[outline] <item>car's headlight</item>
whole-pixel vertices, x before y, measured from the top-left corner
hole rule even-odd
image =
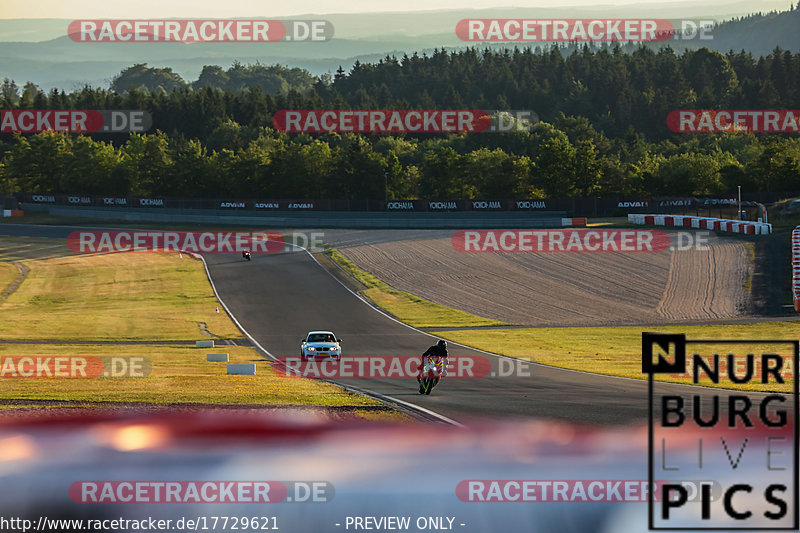
[[[335,347],[331,347],[330,350],[333,351],[338,351],[339,349],[338,347],[334,346]]]
[[[307,347],[306,349],[309,351],[315,351],[315,348],[313,347]]]

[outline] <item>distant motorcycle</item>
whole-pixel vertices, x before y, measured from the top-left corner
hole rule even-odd
[[[434,386],[438,383],[444,374],[444,358],[441,356],[425,356],[423,364],[420,365],[420,373],[417,378],[420,385],[419,392],[421,394],[429,395]]]
[[[242,257],[248,261],[252,260],[251,259],[251,253],[248,251],[243,251],[242,253]]]

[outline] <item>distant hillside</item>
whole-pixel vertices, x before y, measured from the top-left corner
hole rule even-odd
[[[482,9],[458,9],[418,12],[394,12],[347,14],[302,14],[290,17],[275,17],[266,6],[262,12],[248,14],[251,18],[284,19],[324,19],[334,23],[337,38],[352,39],[380,39],[384,36],[391,38],[398,35],[409,37],[424,35],[452,33],[456,22],[464,18],[578,18],[607,17],[630,18],[644,17],[655,18],[710,18],[716,20],[725,20],[758,12],[782,11],[788,9],[792,0],[734,0],[730,1],[708,0],[701,2],[683,0],[646,5],[614,5],[611,1],[602,6],[556,6],[533,8],[514,7]],[[65,35],[70,19],[0,19],[0,42],[35,42],[48,41]]]
[[[69,90],[85,85],[108,87],[114,75],[135,64],[146,63],[151,67],[171,68],[185,80],[196,80],[206,64],[228,68],[237,61],[243,64],[281,65],[303,68],[315,75],[335,72],[340,65],[348,71],[355,62],[369,63],[386,56],[430,52],[437,48],[458,49],[470,44],[459,40],[454,31],[456,23],[464,18],[569,18],[626,17],[720,20],[734,18],[714,29],[712,40],[686,42],[671,40],[665,43],[652,43],[653,47],[670,46],[678,50],[706,47],[723,52],[743,49],[758,56],[767,54],[778,46],[784,50],[800,51],[800,10],[766,13],[767,9],[786,8],[787,0],[766,0],[757,3],[763,14],[745,15],[755,9],[752,2],[735,2],[715,5],[690,3],[666,3],[660,6],[605,6],[601,9],[585,7],[472,10],[454,10],[425,13],[394,13],[339,15],[303,15],[291,18],[330,20],[336,31],[331,41],[314,43],[285,42],[271,43],[77,43],[64,35],[70,21],[49,19],[0,20],[0,39],[18,39],[18,42],[0,42],[0,79],[8,77],[20,84],[31,81],[47,91],[54,87]],[[479,48],[501,48],[511,45],[474,43]],[[543,47],[548,43],[528,43],[522,46]],[[24,42],[37,38],[47,39],[37,42]]]
[[[709,48],[724,52],[732,49],[736,51],[743,49],[758,56],[768,54],[777,46],[785,50],[800,51],[800,9],[796,8],[792,11],[777,13],[757,14],[726,22],[713,30],[714,39],[709,44]]]

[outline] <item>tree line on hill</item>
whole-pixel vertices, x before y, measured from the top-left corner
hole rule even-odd
[[[357,63],[348,74],[341,69],[333,76],[314,77],[298,69],[236,64],[228,70],[208,65],[195,83],[187,84],[170,70],[136,65],[115,77],[112,90],[87,87],[68,94],[57,90],[46,93],[29,83],[20,88],[8,79],[0,87],[0,109],[144,109],[153,116],[153,128],[146,134],[0,134],[0,192],[35,192],[172,196],[371,199],[442,198],[562,197],[715,194],[743,190],[800,190],[800,140],[797,134],[678,134],[668,131],[665,117],[674,109],[793,109],[800,100],[800,55],[778,49],[759,59],[745,52],[685,51],[640,47],[626,54],[621,47],[581,48],[566,56],[556,47],[537,53],[532,50],[481,51],[477,49],[387,58],[372,64]],[[543,120],[533,131],[486,134],[288,134],[272,129],[272,114],[281,109],[530,109]]]

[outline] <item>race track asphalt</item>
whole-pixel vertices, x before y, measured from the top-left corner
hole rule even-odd
[[[219,295],[231,312],[252,337],[273,356],[298,356],[301,338],[309,331],[317,329],[332,330],[342,339],[343,358],[350,356],[419,356],[436,338],[412,329],[384,315],[349,291],[305,251],[255,255],[249,263],[237,255],[223,254],[206,255],[205,259]],[[428,396],[419,396],[414,378],[370,378],[335,380],[345,385],[352,385],[427,409],[461,423],[471,423],[483,418],[543,418],[597,425],[625,424],[646,421],[647,413],[647,381],[613,378],[520,362],[520,368],[530,370],[529,375],[487,376],[476,379],[451,377],[446,379]],[[0,235],[63,238],[78,228],[44,226],[0,225]],[[486,357],[495,371],[499,370],[498,357],[450,343],[450,356]],[[712,391],[698,387],[692,392],[709,397]],[[685,386],[674,386],[676,391],[687,392]],[[673,387],[661,384],[661,391]]]
[[[244,261],[238,256],[206,255],[208,267],[220,296],[245,329],[275,357],[298,356],[300,341],[309,330],[332,330],[342,341],[343,358],[350,356],[419,356],[436,338],[408,327],[384,315],[346,289],[342,284],[305,252],[284,253],[254,256],[251,262]],[[418,395],[416,380],[407,378],[391,379],[378,377],[332,380],[395,398],[430,410],[462,423],[481,418],[533,417],[602,425],[642,422],[647,416],[647,383],[643,381],[612,378],[520,362],[518,367],[529,376],[487,376],[479,378],[447,378],[428,396]],[[498,358],[473,349],[449,343],[449,355],[487,358],[496,374],[500,372]]]

